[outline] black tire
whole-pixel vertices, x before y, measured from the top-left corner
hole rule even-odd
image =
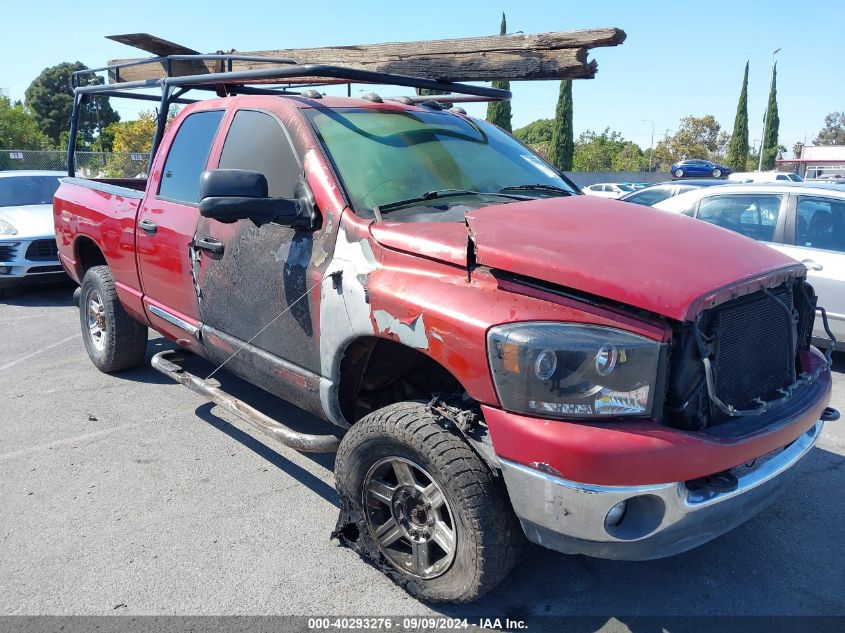
[[[679,168],[674,171],[674,176],[677,178],[681,178],[684,176],[684,172],[683,170]]]
[[[343,505],[335,535],[415,597],[428,601],[469,602],[485,594],[505,578],[518,561],[524,544],[524,536],[511,507],[501,478],[496,477],[451,423],[418,402],[400,402],[375,411],[355,424],[342,440],[337,456],[335,470],[336,484]],[[368,495],[368,510],[364,509],[365,483],[380,463],[393,459],[410,462],[430,478],[429,490],[434,482],[446,501],[439,500],[445,510],[435,510],[441,518],[446,511],[454,527],[454,554],[448,567],[434,577],[423,578],[401,568],[385,554],[370,528],[365,513],[372,512],[373,503]],[[392,499],[396,499],[402,487],[398,480]],[[436,543],[426,546],[429,552],[441,550]],[[394,506],[384,505],[384,511],[403,505],[394,501]],[[405,536],[408,545],[413,548],[412,540]]]
[[[101,372],[109,373],[134,368],[143,362],[145,356],[148,333],[148,328],[130,317],[121,304],[116,293],[114,280],[107,266],[94,266],[87,271],[82,281],[79,307],[83,341],[90,359]],[[99,335],[92,333],[89,323],[89,317],[92,313],[92,300],[103,308],[97,312],[100,316],[98,322]]]
[[[715,178],[720,178],[722,174],[722,171],[718,168],[714,168],[711,173],[712,177]]]

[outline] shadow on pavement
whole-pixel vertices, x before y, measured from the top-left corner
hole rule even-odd
[[[215,414],[215,405],[210,401],[196,408],[195,414],[201,419],[254,452],[274,466],[287,473],[332,504],[339,508],[339,501],[334,488],[326,484],[313,474],[288,459],[273,447],[282,447],[271,438],[256,431],[259,440]],[[220,371],[211,379],[218,382],[221,389],[274,419],[298,431],[314,434],[335,434],[340,430],[330,423],[322,420],[271,394],[224,371]],[[149,363],[153,355],[166,349],[177,349],[178,346],[164,338],[158,337],[148,342],[145,364],[135,369],[114,374],[118,378],[151,384],[171,384],[180,389],[187,389],[152,368]],[[201,357],[186,353],[186,359],[180,363],[187,371],[204,378],[216,367]],[[324,468],[333,471],[335,454],[302,454]],[[247,422],[242,422],[246,428],[250,428]]]
[[[46,283],[36,284],[30,284],[8,288],[4,288],[0,298],[0,305],[12,305],[24,307],[52,307],[73,306],[72,296],[77,285],[69,279]]]

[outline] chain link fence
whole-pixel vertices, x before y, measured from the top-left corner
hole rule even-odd
[[[149,152],[127,153],[76,151],[75,156],[76,172],[78,176],[92,177],[129,178],[146,177],[148,170]],[[67,171],[67,152],[58,150],[49,151],[5,149],[0,149],[0,171],[11,170],[48,170]]]

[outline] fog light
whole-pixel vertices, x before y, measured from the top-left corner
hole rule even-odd
[[[606,516],[605,523],[606,528],[615,527],[621,522],[627,509],[627,500],[623,500],[612,507],[608,512]]]
[[[0,266],[0,274],[1,274],[5,275],[10,273],[11,272],[11,268],[7,266]]]

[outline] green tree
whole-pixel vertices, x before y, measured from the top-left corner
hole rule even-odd
[[[675,162],[685,159],[694,158],[718,161],[723,160],[729,136],[722,130],[720,125],[712,115],[706,115],[702,117],[689,116],[682,119],[678,130],[673,136],[668,136],[657,144],[654,151],[655,160],[665,169]]]
[[[564,79],[560,84],[559,98],[556,107],[555,116],[552,128],[552,135],[549,147],[549,161],[561,170],[566,171],[572,170],[575,150],[574,144],[572,82]]]
[[[820,145],[845,145],[845,111],[840,112],[832,112],[825,117],[825,124],[815,140],[815,144]]]
[[[511,117],[511,104],[509,100],[504,101],[495,101],[488,103],[486,120],[509,132],[512,130]],[[492,82],[492,87],[510,91],[510,82],[506,80],[496,80]],[[506,18],[503,12],[500,27],[500,35],[504,35],[507,33]]]
[[[43,149],[49,144],[47,139],[40,130],[32,113],[27,110],[21,102],[12,103],[8,97],[0,92],[0,148],[7,149]]]
[[[582,133],[575,144],[573,164],[574,171],[639,171],[647,168],[647,160],[641,149],[634,143],[625,139],[620,133],[607,128],[600,135],[589,130]]]
[[[779,150],[778,136],[779,128],[779,119],[777,103],[777,90],[776,83],[777,73],[775,64],[773,69],[763,137],[763,151],[762,170],[770,170],[774,169],[776,160]]]
[[[729,166],[736,171],[740,171],[744,170],[747,162],[749,150],[748,143],[748,126],[747,95],[749,68],[749,63],[746,62],[743,81],[737,109],[733,131],[731,138],[726,161]]]
[[[150,153],[157,122],[157,113],[150,111],[140,112],[137,120],[114,122],[102,133],[112,138],[113,153],[109,155],[105,170],[106,175],[110,177],[136,177],[140,168],[138,161],[133,161],[131,154],[139,154],[146,155]],[[178,109],[174,105],[169,112],[165,129],[169,126],[178,113]]]
[[[536,145],[547,144],[551,141],[553,119],[538,119],[521,128],[513,131],[513,135],[524,143],[532,147]]]
[[[80,62],[66,62],[45,69],[28,87],[25,94],[25,104],[33,113],[40,129],[54,145],[60,145],[61,133],[68,129],[73,105],[73,90],[71,84],[71,76],[74,71],[88,68]],[[107,98],[101,97],[88,98],[79,119],[79,132],[78,139],[80,146],[91,143],[97,134],[110,124],[119,121],[119,116],[111,107]],[[91,76],[90,83],[103,84],[103,78]]]

